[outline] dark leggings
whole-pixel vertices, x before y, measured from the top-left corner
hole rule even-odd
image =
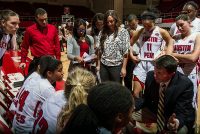
[[[101,63],[100,66],[100,74],[101,80],[102,82],[109,81],[113,81],[121,83],[122,80],[120,75],[121,71],[122,65],[116,66],[107,66]]]
[[[126,75],[124,79],[125,86],[131,91],[132,89],[132,84],[133,74],[133,70],[135,66],[135,63],[130,59],[129,58],[127,63],[126,70]]]

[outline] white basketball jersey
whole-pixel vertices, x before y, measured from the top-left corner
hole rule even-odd
[[[36,120],[34,124],[33,131],[34,134],[40,133],[45,134],[56,134],[56,132],[57,118],[62,108],[66,103],[66,100],[64,94],[64,90],[60,90],[62,91],[57,91],[54,95],[47,99],[42,106],[41,111],[40,109],[39,115]]]
[[[139,48],[140,50],[139,43],[137,41],[133,46],[129,46],[133,48],[134,49],[132,49],[134,54],[138,55],[139,53]],[[139,30],[143,28],[142,26],[138,25],[137,26],[136,30]]]
[[[176,24],[177,23],[173,23],[171,27],[169,32],[171,36],[172,36],[180,34],[180,32],[177,27]]]
[[[141,60],[150,61],[154,60],[159,53],[161,49],[163,39],[161,34],[160,33],[160,28],[156,26],[153,30],[149,31],[143,31],[140,36],[138,40],[139,45],[140,49],[139,57]]]
[[[1,59],[7,49],[8,43],[10,39],[10,36],[7,34],[3,34],[3,36],[0,42],[0,59]]]
[[[34,72],[27,78],[26,79],[23,84],[23,85],[19,91],[17,95],[13,98],[13,101],[9,109],[11,111],[16,111],[16,105],[18,104],[16,104],[18,101],[18,97],[17,99],[18,94],[22,93],[21,92],[21,89],[22,89],[27,86],[25,85],[28,84],[31,80],[32,79],[38,79],[36,78],[41,79],[41,76],[36,72]]]
[[[200,19],[199,18],[195,18],[191,23],[192,27],[192,32],[200,32]],[[177,27],[175,22],[171,27],[170,30],[171,37],[172,36],[179,34],[180,34],[180,32]]]
[[[200,32],[200,19],[199,18],[195,18],[191,23],[192,27],[192,31],[195,32]]]
[[[18,101],[16,104],[16,111],[13,122],[14,133],[18,134],[19,133],[21,134],[28,133],[32,132],[32,130],[35,120],[36,119],[41,108],[41,106],[45,100],[55,93],[55,89],[47,79],[40,78],[40,80],[37,76],[37,78],[32,78],[29,83],[25,83],[27,84],[22,88],[20,93],[17,95]]]
[[[195,40],[198,33],[194,33],[190,35],[186,38],[188,39],[183,40],[181,37],[181,35],[176,37],[179,39],[175,40],[174,47],[174,52],[181,54],[191,54],[193,52],[195,45],[199,45],[200,44],[196,44]],[[182,63],[184,64],[180,64],[179,68],[178,66],[178,71],[179,71],[184,74],[187,75],[193,74],[197,74],[197,63]]]

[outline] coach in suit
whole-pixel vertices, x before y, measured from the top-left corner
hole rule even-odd
[[[157,124],[158,131],[162,128],[161,132],[166,131],[174,131],[182,134],[184,133],[188,133],[190,132],[195,119],[195,111],[192,105],[193,91],[193,85],[192,83],[187,77],[180,73],[176,71],[178,63],[177,62],[172,56],[168,55],[164,55],[155,60],[155,70],[153,71],[148,72],[145,84],[145,89],[143,98],[139,100],[136,100],[136,109],[139,109],[146,108],[155,115]],[[163,126],[159,127],[158,121],[163,122]],[[163,97],[163,101],[161,98],[161,90],[162,90],[164,94]],[[161,85],[165,85],[165,89],[162,88]],[[163,118],[159,116],[159,114],[163,114]],[[160,107],[164,109],[160,111]]]

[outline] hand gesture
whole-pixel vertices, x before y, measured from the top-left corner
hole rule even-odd
[[[133,62],[138,63],[140,62],[140,60],[138,56],[131,56],[131,60],[132,58]]]
[[[75,57],[75,59],[78,63],[82,63],[83,62],[83,58],[79,56]]]
[[[170,131],[178,132],[177,131],[179,126],[179,122],[177,118],[176,119],[176,115],[174,112],[170,117],[168,121],[168,122],[167,126]]]

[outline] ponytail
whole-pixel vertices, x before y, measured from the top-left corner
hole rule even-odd
[[[81,104],[86,104],[86,101],[88,93],[86,92],[85,91],[83,86],[81,85],[77,85],[79,84],[75,85],[69,96],[68,102],[65,106],[61,112],[59,116],[60,116],[58,120],[58,123],[61,128],[63,128],[71,115],[71,114],[76,107]]]
[[[64,92],[67,102],[63,109],[61,111],[58,117],[57,125],[57,129],[63,128],[74,110],[78,105],[82,104],[86,104],[87,103],[86,99],[87,100],[88,93],[90,92],[91,87],[93,87],[95,85],[96,81],[95,76],[90,72],[84,69],[80,68],[77,67],[68,74],[68,77],[66,81],[65,90]]]

